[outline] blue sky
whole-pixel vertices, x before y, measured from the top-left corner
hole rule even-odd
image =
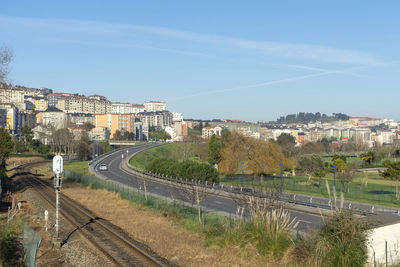
[[[96,93],[104,95],[112,101],[126,101],[137,103],[152,100],[167,101],[169,110],[182,112],[186,118],[261,120],[271,120],[290,113],[319,111],[325,113],[342,112],[352,115],[366,115],[400,120],[398,101],[400,94],[399,17],[400,3],[393,1],[366,2],[362,1],[280,1],[273,3],[266,1],[65,1],[21,1],[4,1],[0,10],[0,43],[13,49],[15,58],[11,66],[10,80],[14,83],[34,87],[47,87],[59,91],[79,93],[87,95]]]

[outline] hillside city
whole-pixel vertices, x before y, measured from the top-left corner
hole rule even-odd
[[[111,266],[332,267],[400,267],[400,115],[398,108],[400,75],[398,1],[365,2],[343,1],[191,1],[21,1],[3,1],[0,15],[0,266]]]
[[[276,122],[263,122],[253,123],[237,120],[223,120],[219,119],[209,120],[184,119],[182,113],[167,111],[167,103],[159,101],[151,101],[139,104],[112,102],[103,96],[96,94],[88,96],[62,92],[54,92],[50,89],[44,88],[29,88],[21,86],[13,86],[2,82],[0,90],[0,126],[6,129],[13,135],[17,135],[25,125],[33,129],[34,139],[47,143],[46,139],[51,135],[50,126],[56,130],[66,128],[73,134],[75,139],[79,139],[82,133],[87,130],[86,125],[89,124],[94,126],[88,133],[89,138],[95,140],[123,139],[123,133],[133,133],[129,140],[136,141],[152,140],[148,133],[153,129],[163,129],[170,136],[169,141],[181,141],[183,137],[188,136],[188,129],[199,129],[203,138],[210,138],[213,134],[220,136],[223,129],[238,132],[245,136],[266,140],[271,139],[276,140],[282,133],[291,134],[299,145],[309,142],[317,142],[325,138],[331,141],[337,147],[351,143],[361,145],[367,148],[397,144],[400,138],[400,123],[388,118],[356,117],[333,118],[329,121],[324,120],[327,116],[323,114],[309,122],[286,122],[284,117]]]

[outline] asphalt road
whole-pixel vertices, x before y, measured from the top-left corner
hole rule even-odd
[[[125,171],[121,169],[122,155],[123,153],[125,160],[127,156],[129,156],[138,151],[143,150],[143,147],[130,147],[127,154],[126,149],[125,149],[101,160],[96,165],[96,171],[108,179],[113,180],[125,185],[143,190],[143,178]],[[201,204],[205,208],[227,213],[234,215],[237,209],[237,205],[235,201],[227,197],[219,195],[208,195]],[[170,184],[147,179],[146,182],[147,191],[153,194],[174,199],[182,199],[182,195],[177,188]],[[291,217],[296,217],[299,222],[298,230],[304,231],[308,229],[318,229],[322,224],[322,220],[321,216],[299,211],[288,210]],[[106,171],[99,171],[97,167],[101,164],[105,164],[109,169]]]

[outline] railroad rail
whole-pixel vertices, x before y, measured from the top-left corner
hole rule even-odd
[[[90,212],[66,196],[62,196],[62,208],[60,213],[68,222],[72,224],[81,235],[117,266],[165,266],[170,265],[165,260],[150,254],[145,247],[140,247],[139,243],[124,235],[124,233],[118,233],[118,230],[114,229],[112,224],[98,217],[93,216]],[[55,209],[55,196],[54,189],[49,183],[32,175],[26,178],[26,182],[44,199]],[[23,169],[27,169],[41,163],[30,163],[19,166]],[[31,173],[26,170],[25,174]],[[66,238],[62,244],[66,242]]]

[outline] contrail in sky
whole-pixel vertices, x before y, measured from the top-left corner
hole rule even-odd
[[[303,80],[316,77],[324,76],[332,74],[341,74],[348,70],[363,68],[361,67],[354,67],[356,68],[351,68],[343,70],[335,70],[327,71],[319,73],[306,75],[292,77],[290,78],[282,79],[255,84],[236,87],[228,88],[217,90],[200,92],[195,94],[174,98],[168,99],[168,101],[181,100],[200,96],[217,94],[235,91],[240,91],[240,90],[257,88],[261,87],[265,87],[278,84],[286,83],[294,81]]]

